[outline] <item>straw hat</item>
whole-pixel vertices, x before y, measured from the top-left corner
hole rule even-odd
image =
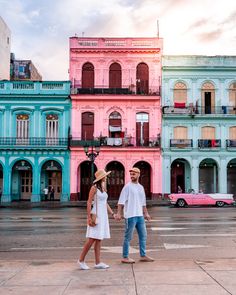
[[[140,174],[140,169],[136,167],[134,167],[130,169],[129,172],[134,172]]]
[[[95,183],[100,180],[102,179],[111,173],[111,171],[106,172],[104,169],[100,169],[95,173],[95,177],[96,179],[92,182]]]

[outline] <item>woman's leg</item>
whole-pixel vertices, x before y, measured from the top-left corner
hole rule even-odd
[[[100,263],[100,259],[101,245],[101,240],[95,240],[94,250],[95,252],[95,264],[99,264]]]
[[[79,261],[82,262],[84,261],[87,254],[93,244],[96,240],[91,238],[89,238],[86,242],[84,246],[80,256]]]

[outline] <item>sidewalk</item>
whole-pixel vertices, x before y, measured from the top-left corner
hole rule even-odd
[[[28,208],[57,208],[78,207],[86,207],[87,203],[86,201],[72,201],[68,202],[52,201],[44,201],[36,203],[32,203],[29,201],[20,201],[18,202],[4,203],[0,203],[0,208],[19,208],[23,209]],[[166,198],[165,199],[159,198],[158,199],[152,200],[147,200],[147,206],[166,206],[170,205],[170,200]],[[116,206],[118,201],[114,201],[109,201],[109,203],[112,207]]]
[[[88,271],[83,271],[79,270],[77,264],[73,261],[38,260],[30,261],[0,261],[0,294],[3,295],[33,295],[73,295],[77,294],[88,295],[127,295],[147,295],[155,294],[162,295],[200,295],[202,294],[213,295],[236,294],[236,259],[224,259],[204,261],[197,261],[189,260],[179,261],[157,260],[152,263],[145,263],[136,261],[135,265],[123,265],[116,259],[109,261],[105,260],[111,267],[107,270],[98,270],[92,269]],[[93,266],[93,261],[87,261],[89,266]]]

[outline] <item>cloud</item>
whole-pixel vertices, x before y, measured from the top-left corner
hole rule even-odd
[[[221,38],[221,36],[223,33],[224,32],[220,29],[218,29],[213,31],[207,32],[199,33],[197,36],[200,42],[208,43],[209,42],[215,41]]]

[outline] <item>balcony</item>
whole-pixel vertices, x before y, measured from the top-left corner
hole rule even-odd
[[[180,107],[168,106],[164,106],[162,109],[163,114],[172,115],[184,115],[182,114],[194,116],[197,115],[236,115],[236,107],[230,106],[225,106],[205,107],[198,107],[192,106]]]
[[[82,88],[76,84],[75,83],[71,89],[71,94],[88,95],[130,95],[134,94],[139,95],[160,96],[160,91],[159,86],[157,89],[153,89],[148,92],[150,93],[144,93],[141,91],[140,90],[138,91],[134,90],[137,88],[134,85],[126,88],[110,88],[106,87],[86,88]]]
[[[95,146],[99,146],[117,148],[160,148],[160,138],[150,138],[143,140],[137,139],[133,137],[117,138],[105,137],[101,137],[94,140],[83,140],[76,138],[72,138],[70,141],[70,146],[73,147],[82,147],[87,145],[91,146],[91,145]]]
[[[212,150],[219,149],[221,146],[221,140],[219,139],[214,139],[216,140],[210,139],[199,139],[198,141],[198,145],[199,149],[208,149]]]
[[[236,149],[236,140],[226,140],[226,145],[227,149],[232,149],[230,148],[235,149]]]
[[[193,145],[193,140],[191,139],[170,139],[170,148],[173,149],[192,149]]]
[[[0,140],[0,149],[30,149],[35,148],[33,149],[42,148],[47,149],[64,148],[62,149],[68,148],[68,138],[56,138],[36,137],[25,138],[9,137],[1,137]]]

